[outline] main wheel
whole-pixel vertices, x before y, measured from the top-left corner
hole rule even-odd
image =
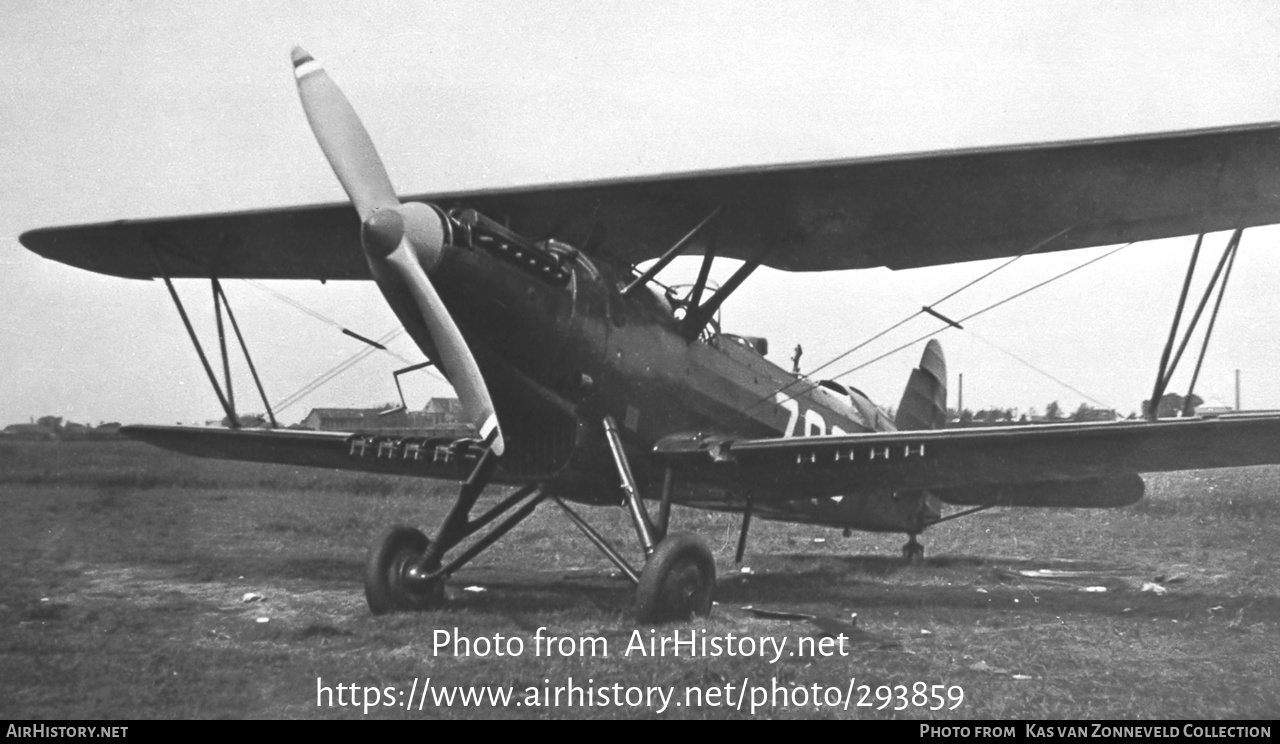
[[[366,562],[365,579],[365,590],[367,602],[374,616],[397,611],[419,611],[441,606],[444,601],[444,585],[441,579],[427,581],[410,577],[408,573],[410,567],[420,559],[430,545],[430,540],[418,529],[405,526],[393,526],[384,531],[372,545]]]
[[[636,620],[642,623],[656,623],[687,620],[695,616],[705,616],[710,614],[715,583],[715,565],[711,552],[699,537],[687,533],[669,534],[661,541],[645,565],[636,592]]]

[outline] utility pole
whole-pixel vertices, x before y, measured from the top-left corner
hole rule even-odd
[[[957,416],[962,415],[963,409],[963,373],[959,373],[958,380]]]
[[[1235,409],[1237,412],[1241,410],[1241,398],[1240,369],[1235,369]]]

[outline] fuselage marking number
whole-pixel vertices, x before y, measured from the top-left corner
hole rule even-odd
[[[797,399],[788,397],[779,392],[774,395],[775,402],[783,408],[788,414],[788,421],[783,432],[783,438],[819,436],[827,434],[842,435],[848,433],[842,428],[834,425],[829,427],[821,412],[812,408],[804,409],[804,423],[803,428],[799,433],[797,430],[801,415],[801,405]]]

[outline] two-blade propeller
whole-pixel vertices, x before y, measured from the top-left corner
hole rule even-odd
[[[458,328],[421,265],[424,258],[434,263],[443,249],[444,232],[434,211],[420,204],[401,204],[369,135],[347,99],[322,68],[307,52],[299,47],[291,52],[300,99],[312,130],[341,185],[347,193],[362,222],[361,237],[363,249],[371,262],[385,262],[405,284],[425,321],[439,358],[435,362],[443,367],[469,415],[498,456],[504,452],[504,442],[496,412],[477,363]]]

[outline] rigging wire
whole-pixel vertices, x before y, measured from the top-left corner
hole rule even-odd
[[[925,306],[878,333],[813,369],[803,378],[799,377],[776,390],[773,394],[759,398],[746,409],[751,410],[765,401],[770,401],[777,395],[785,392],[795,385],[814,375],[909,322],[919,316],[932,311],[925,308],[931,308],[955,296],[1005,268],[1025,256],[1035,253],[1053,241],[1070,231],[1072,227],[1068,226],[1034,244],[1024,251],[956,289],[929,305]],[[837,376],[844,376],[854,370],[850,370]]]
[[[376,341],[384,346],[380,349],[370,346],[363,348],[282,399],[275,404],[275,411],[280,412],[294,405],[369,356],[375,351],[382,351],[411,366],[419,363],[385,346],[386,341],[397,337],[404,331],[403,327],[393,330]],[[335,320],[304,305],[285,294],[258,281],[245,278],[245,283],[271,296],[318,321],[351,335],[344,325]],[[427,374],[438,381],[447,382],[443,376],[431,368],[422,368]],[[362,336],[355,335],[358,339],[365,340]]]
[[[243,279],[244,283],[272,296],[299,311],[325,324],[344,332],[350,332],[343,324],[304,305],[285,294],[258,281],[250,279]],[[408,366],[419,363],[390,349],[381,349]],[[426,373],[440,381],[446,380],[434,370],[428,368]]]
[[[1077,394],[1089,401],[1096,404],[1104,409],[1117,410],[1116,407],[1103,402],[1044,370],[1029,361],[983,337],[970,329],[965,329],[977,340],[1010,357],[1043,376]]]
[[[344,326],[336,321],[304,305],[285,294],[258,281],[251,279],[243,279],[244,283],[272,296],[299,311],[317,320],[340,330],[344,330]]]
[[[1067,232],[1072,228],[1068,227],[1048,237],[1024,251],[930,304],[925,306],[878,333],[831,359],[809,372],[807,376],[812,376],[905,324],[920,315],[926,312],[924,307],[931,308],[957,295],[1007,267],[1024,256],[1030,255]],[[777,392],[782,392],[785,388]]]
[[[930,307],[937,305],[945,301],[1003,269],[1024,256],[1034,253],[1054,240],[1068,232],[1072,227],[1067,227],[1037,243],[1022,253],[962,286],[933,303]]]
[[[962,323],[1012,301],[1046,285],[1089,266],[1133,245],[1131,241],[1075,267],[1063,272],[1010,296],[963,317],[958,322]],[[868,361],[837,374],[833,379],[838,379],[861,369],[907,348],[951,327],[950,325],[944,325],[937,329],[899,346]]]
[[[273,406],[278,413],[294,405],[319,388],[377,351],[374,347],[364,347],[358,351],[297,390],[280,400]],[[405,332],[403,327],[396,327],[376,340],[383,344]]]

